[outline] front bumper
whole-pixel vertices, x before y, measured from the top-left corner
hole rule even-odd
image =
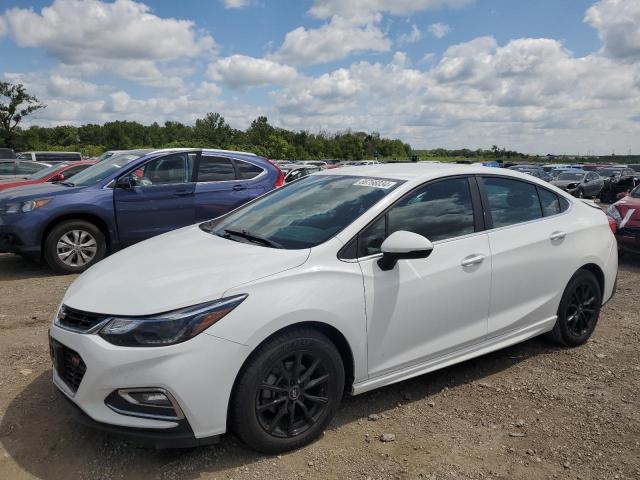
[[[188,341],[173,346],[144,348],[118,347],[107,342],[97,335],[72,332],[53,325],[50,331],[51,338],[77,353],[86,367],[77,383],[71,382],[65,372],[60,376],[55,367],[53,371],[53,382],[67,399],[77,407],[91,425],[114,433],[149,439],[156,445],[165,442],[165,446],[177,446],[210,443],[212,438],[226,432],[228,403],[236,376],[249,353],[249,349],[245,346],[203,333]],[[176,421],[145,418],[118,413],[106,405],[105,401],[116,389],[161,388],[170,393],[184,414],[184,418]]]
[[[0,219],[0,252],[4,252],[28,255],[35,257],[39,257],[40,253],[40,240],[37,234],[37,228],[34,226],[25,226],[24,229],[21,221],[16,222],[9,216],[2,216]],[[10,221],[15,223],[8,223]]]

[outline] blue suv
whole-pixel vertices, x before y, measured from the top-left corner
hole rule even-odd
[[[133,152],[118,154],[81,172],[67,182],[10,189],[0,194],[0,251],[11,252],[44,260],[55,271],[73,273],[84,271],[110,252],[171,230],[220,216],[256,197],[282,185],[285,179],[279,168],[264,158],[248,153],[219,150],[207,150],[178,149],[157,151],[143,155]]]

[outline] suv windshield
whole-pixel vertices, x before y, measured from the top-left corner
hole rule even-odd
[[[67,164],[62,163],[62,164],[58,163],[49,167],[32,174],[27,177],[30,180],[38,180],[46,177],[57,170],[61,168],[66,166]]]
[[[140,154],[124,154],[120,155],[115,155],[100,163],[98,163],[73,176],[73,182],[63,182],[63,184],[78,186],[91,186],[110,176],[124,166],[141,156]]]
[[[276,248],[293,249],[311,248],[325,242],[343,229],[400,185],[403,181],[353,176],[326,176],[312,175],[277,190],[219,220],[214,220],[200,225],[204,231],[229,239],[250,242]]]
[[[560,174],[557,178],[559,180],[570,180],[579,181],[583,179],[585,174],[583,173],[575,173],[565,172]]]

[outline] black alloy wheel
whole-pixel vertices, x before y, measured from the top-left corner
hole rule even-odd
[[[569,346],[578,346],[583,344],[587,341],[594,331],[599,317],[602,300],[602,291],[597,279],[593,273],[587,270],[581,269],[571,279],[564,292],[559,306],[556,324],[549,335],[553,340],[562,345]]]
[[[322,433],[333,417],[341,401],[344,390],[345,374],[341,355],[331,340],[319,331],[303,327],[283,331],[274,335],[261,344],[250,356],[237,378],[230,404],[230,428],[249,447],[265,453],[278,453],[298,448],[311,442]]]
[[[256,397],[255,410],[259,423],[266,432],[276,437],[285,438],[294,437],[303,433],[313,426],[325,411],[328,405],[328,385],[331,377],[321,358],[309,352],[298,351],[294,354],[287,354],[274,364],[258,388]]]

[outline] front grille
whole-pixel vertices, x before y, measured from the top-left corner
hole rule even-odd
[[[624,227],[626,228],[619,229],[617,233],[628,236],[635,236],[640,237],[640,227]]]
[[[85,332],[96,326],[107,318],[107,316],[78,310],[63,305],[58,315],[58,323],[62,326],[81,332]]]
[[[86,371],[86,365],[81,357],[77,352],[55,340],[51,338],[51,349],[53,353],[53,360],[56,371],[59,377],[74,394],[77,391]]]

